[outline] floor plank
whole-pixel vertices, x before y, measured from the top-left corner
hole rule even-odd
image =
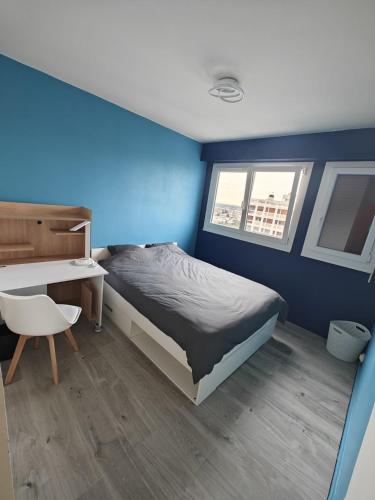
[[[81,350],[74,353],[63,336],[57,336],[56,343],[60,384],[53,387],[46,341],[36,350],[26,347],[13,383],[5,388],[5,393],[16,499],[77,500],[122,499],[225,500],[322,499],[326,498],[339,444],[356,366],[335,360],[325,349],[324,340],[307,332],[278,327],[272,340],[265,345],[198,407],[193,406],[111,323],[106,326],[101,334],[93,334],[89,324],[82,319],[74,332]],[[5,374],[8,363],[2,367]]]

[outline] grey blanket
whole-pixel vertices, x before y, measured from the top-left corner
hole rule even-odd
[[[195,384],[213,369],[214,365],[220,361],[224,355],[249,337],[274,315],[279,313],[283,316],[286,312],[286,304],[279,294],[264,286],[191,257],[174,244],[149,248],[129,248],[104,260],[100,264],[110,273],[104,278],[111,286],[164,333],[173,338],[186,353],[188,363],[192,369],[193,380]]]

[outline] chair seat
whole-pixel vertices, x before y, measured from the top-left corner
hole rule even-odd
[[[15,333],[20,334],[15,351],[5,379],[5,386],[11,383],[20,358],[27,340],[34,337],[34,347],[38,349],[41,336],[46,336],[49,346],[52,369],[52,376],[54,384],[58,384],[58,372],[55,346],[54,335],[63,332],[74,351],[78,352],[79,348],[70,327],[76,323],[82,310],[81,307],[63,304],[57,304],[49,297],[43,294],[27,296],[22,296],[10,295],[0,291],[0,300],[1,314],[9,329]]]
[[[80,315],[81,311],[81,307],[63,304],[56,304],[64,316],[67,321],[72,325],[76,323]]]

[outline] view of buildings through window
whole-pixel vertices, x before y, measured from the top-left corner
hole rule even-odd
[[[288,213],[295,172],[261,172],[257,171],[253,174],[250,199],[246,211],[244,230],[281,239],[284,233],[285,223]],[[241,221],[247,173],[238,171],[228,172],[220,172],[217,189],[212,219],[212,223],[232,228],[239,229]]]

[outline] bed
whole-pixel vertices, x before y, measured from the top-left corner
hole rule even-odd
[[[285,318],[286,303],[274,290],[191,257],[175,244],[164,244],[150,247],[127,245],[111,247],[112,256],[107,249],[95,249],[92,256],[110,273],[105,277],[103,306],[105,313],[152,362],[197,406],[207,397],[235,370],[271,337],[278,317]]]

